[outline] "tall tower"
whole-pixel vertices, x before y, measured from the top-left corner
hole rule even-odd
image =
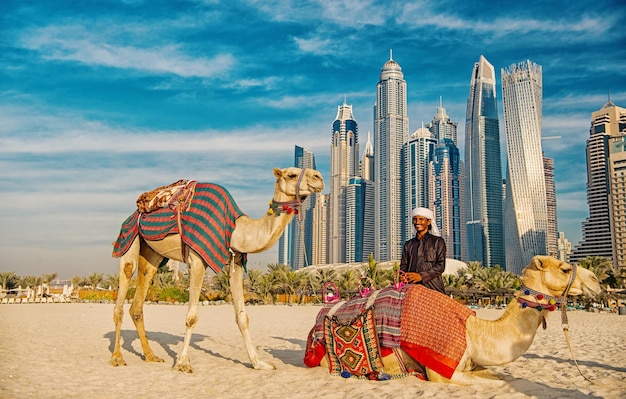
[[[578,262],[589,256],[598,256],[607,258],[616,261],[613,257],[613,245],[612,228],[613,218],[611,212],[611,170],[609,156],[609,139],[612,135],[616,137],[626,134],[626,109],[617,106],[609,100],[601,109],[592,113],[590,135],[586,145],[587,173],[587,201],[589,208],[589,217],[582,223],[582,239],[575,247],[570,257],[570,262]],[[624,237],[622,235],[620,243],[623,247]]]
[[[316,193],[314,196],[315,205],[313,209],[313,217],[312,221],[313,229],[312,245],[311,246],[313,251],[311,264],[328,264],[327,249],[327,225],[328,227],[327,218],[328,212],[327,208],[328,194]]]
[[[408,222],[409,213],[403,200],[402,183],[402,164],[401,156],[403,144],[407,141],[409,129],[409,119],[407,115],[407,98],[406,85],[400,65],[393,60],[390,51],[390,58],[382,68],[377,88],[376,103],[374,107],[374,131],[376,154],[374,179],[375,183],[376,213],[376,240],[377,248],[375,256],[378,261],[400,260],[404,241],[404,227]]]
[[[611,136],[608,143],[609,155],[609,165],[610,187],[611,196],[609,205],[610,211],[612,232],[613,262],[614,271],[618,273],[620,269],[626,269],[626,131],[622,131],[622,134]]]
[[[329,255],[328,259],[329,263],[344,263],[346,256],[346,244],[344,240],[347,222],[345,213],[344,188],[349,184],[349,179],[359,175],[359,153],[358,126],[352,112],[352,106],[346,104],[345,99],[343,105],[339,106],[337,115],[332,125],[332,134],[330,152],[330,176],[329,214],[328,223],[329,221],[328,235],[329,243],[328,247]]]
[[[416,130],[410,137],[404,148],[404,153],[402,157],[404,161],[404,202],[407,203],[406,211],[407,219],[411,215],[410,211],[418,207],[422,207],[434,210],[435,193],[434,188],[434,175],[431,170],[436,145],[437,141],[434,135],[422,125],[422,127]],[[409,223],[404,223],[404,237],[408,239],[413,235],[413,226]]]
[[[314,195],[306,198],[300,208],[300,215],[294,218],[287,228],[288,232],[290,252],[290,265],[293,271],[312,264],[313,242],[313,221],[314,207],[316,203]],[[308,150],[299,146],[295,146],[294,166],[301,168],[307,168],[316,169],[314,154]]]
[[[481,55],[473,69],[467,106],[465,136],[466,134],[464,171],[465,179],[465,188],[466,246],[465,251],[468,261],[479,261],[485,266],[505,266],[502,202],[502,178],[498,115],[496,97],[496,80],[493,66]]]
[[[433,161],[434,183],[432,188],[434,192],[434,212],[442,235],[447,245],[447,257],[460,260],[462,259],[461,245],[462,241],[461,236],[462,232],[461,217],[461,166],[460,155],[457,145],[457,123],[451,121],[444,108],[440,97],[440,103],[436,114],[431,123],[427,125],[428,130],[432,132],[437,141],[434,153]]]
[[[558,230],[556,198],[556,190],[554,178],[554,159],[543,156],[543,160],[545,177],[546,191],[547,218],[548,222],[547,247],[547,255],[559,258],[559,246],[558,241],[560,237]]]
[[[361,159],[360,177],[361,187],[364,193],[363,232],[363,242],[362,253],[364,262],[368,260],[370,254],[374,255],[376,252],[376,237],[375,228],[368,228],[371,226],[376,226],[375,211],[375,183],[373,182],[375,165],[375,156],[373,147],[371,141],[370,134],[368,131],[368,138]]]
[[[542,112],[542,67],[530,61],[526,61],[501,69],[503,102],[507,149],[507,172],[505,210],[506,220],[505,234],[507,270],[520,275],[525,266],[529,264],[534,255],[548,255],[548,210],[546,198],[546,178],[541,140]]]

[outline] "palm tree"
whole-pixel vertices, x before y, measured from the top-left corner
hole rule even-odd
[[[85,280],[85,284],[90,286],[94,289],[98,287],[104,281],[103,274],[103,273],[94,272],[89,275],[88,276]]]
[[[244,285],[245,287],[251,295],[256,300],[260,299],[260,288],[263,278],[263,274],[260,270],[256,269],[251,270],[247,271],[246,276],[244,280]]]
[[[108,274],[104,281],[104,285],[113,289],[117,289],[119,285],[119,274]]]
[[[0,272],[0,285],[2,286],[2,290],[9,290],[15,288],[18,284],[19,280],[17,276],[14,272]]]
[[[348,269],[342,273],[339,278],[337,284],[338,289],[341,293],[342,290],[344,293],[349,292],[347,293],[356,291],[359,279],[361,277],[359,273],[353,269]]]
[[[227,268],[223,268],[220,272],[215,275],[211,280],[211,288],[218,292],[219,298],[227,300],[230,294],[230,287],[229,274]]]
[[[580,266],[593,272],[601,283],[608,279],[613,273],[613,269],[612,264],[610,260],[606,258],[598,256],[588,256],[579,263],[579,267]]]

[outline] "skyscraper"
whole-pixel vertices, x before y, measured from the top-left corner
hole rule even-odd
[[[542,67],[530,61],[526,61],[501,69],[502,79],[503,103],[507,150],[507,171],[505,208],[504,212],[506,221],[505,233],[507,270],[519,274],[535,255],[548,255],[548,236],[551,231],[556,236],[556,229],[549,231],[546,178],[541,140],[542,114]]]
[[[328,247],[328,263],[342,263],[346,261],[346,244],[344,240],[348,221],[345,214],[345,196],[343,192],[350,179],[359,176],[359,151],[358,126],[352,112],[352,106],[346,104],[345,99],[343,105],[339,106],[336,117],[332,124],[331,150],[330,159],[330,192],[328,204],[329,208]],[[354,225],[348,228],[354,229]]]
[[[609,154],[610,198],[610,211],[612,232],[613,260],[613,266],[616,273],[621,269],[626,269],[626,132],[610,137],[608,144]]]
[[[407,205],[403,203],[401,154],[403,145],[407,141],[409,129],[409,119],[407,115],[407,100],[406,83],[400,65],[392,59],[392,53],[382,68],[377,86],[376,103],[374,107],[374,131],[376,154],[374,179],[375,183],[376,241],[377,248],[375,256],[378,261],[399,260],[405,239],[404,232],[410,215],[407,211]]]
[[[502,201],[502,180],[499,129],[496,95],[496,80],[493,66],[481,55],[472,72],[467,106],[465,136],[465,190],[466,246],[465,251],[468,261],[479,261],[485,266],[505,266]]]
[[[313,225],[314,221],[315,207],[317,205],[316,196],[313,195],[306,198],[303,202],[300,207],[299,213],[288,226],[279,240],[279,253],[278,262],[284,264],[288,264],[294,270],[313,264],[313,245],[314,229]],[[295,146],[294,166],[301,168],[307,168],[316,169],[314,154],[308,150],[299,146]],[[288,251],[289,258],[285,259],[285,255]]]
[[[376,225],[375,214],[375,184],[373,180],[375,156],[373,147],[371,141],[369,131],[368,138],[361,159],[360,165],[361,185],[364,192],[363,233],[363,244],[362,253],[364,258],[363,261],[367,261],[370,254],[374,255],[376,253],[375,228],[369,228]]]
[[[433,208],[441,234],[447,245],[447,258],[462,259],[461,244],[462,225],[461,210],[461,164],[459,151],[457,145],[457,123],[451,121],[443,105],[440,97],[440,103],[436,114],[430,124],[426,126],[436,139],[437,143],[434,151],[433,162],[434,182],[431,189],[434,194]]]
[[[404,178],[403,184],[404,190],[404,202],[408,205],[406,209],[406,217],[409,218],[412,210],[418,207],[422,207],[434,210],[435,195],[434,188],[434,174],[431,170],[434,157],[434,152],[437,142],[435,135],[423,126],[416,130],[410,137],[408,141],[403,148],[403,164]],[[405,223],[404,237],[407,239],[413,235],[413,226],[409,223]]]
[[[616,268],[616,261],[613,251],[614,239],[612,235],[614,230],[611,197],[611,182],[613,178],[611,171],[616,174],[618,168],[611,169],[610,160],[609,140],[610,136],[617,137],[626,134],[626,109],[617,106],[609,100],[601,109],[592,113],[590,135],[586,145],[587,173],[587,201],[589,208],[589,216],[582,224],[582,239],[575,247],[570,257],[570,262],[578,262],[589,256],[599,256],[613,260]],[[618,244],[623,246],[623,236]],[[618,153],[613,157],[617,159]]]

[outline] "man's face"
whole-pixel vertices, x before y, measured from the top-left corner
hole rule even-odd
[[[425,217],[421,216],[414,216],[412,220],[414,227],[418,234],[419,233],[423,233],[427,231],[428,231],[428,227],[431,223],[431,220]]]

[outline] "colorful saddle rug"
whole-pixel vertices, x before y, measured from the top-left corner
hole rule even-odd
[[[235,227],[236,219],[245,214],[241,211],[228,191],[219,185],[208,183],[198,183],[194,181],[188,184],[173,197],[169,198],[165,206],[147,213],[141,213],[138,209],[124,221],[117,239],[113,244],[113,257],[121,257],[130,247],[135,238],[139,235],[146,240],[158,241],[170,234],[180,234],[183,243],[187,245],[199,254],[207,265],[215,272],[219,272],[228,261],[231,235]]]
[[[401,348],[416,361],[447,378],[451,377],[466,349],[465,324],[468,317],[476,314],[472,310],[443,294],[420,285],[409,284],[397,290],[390,286],[381,290],[373,305],[375,327],[383,356]],[[328,346],[324,332],[324,321],[332,306],[325,305],[317,315],[316,322],[308,336],[304,362],[308,367],[317,366],[322,357],[326,354],[322,349]],[[353,299],[345,303],[334,313],[344,324],[363,313],[367,298]]]
[[[358,316],[353,320],[345,324],[338,321],[336,316],[324,318],[324,338],[329,359],[330,374],[340,374],[347,371],[350,375],[365,376],[382,371],[383,365],[381,358],[378,337],[376,333],[373,312],[371,306],[362,314]]]

